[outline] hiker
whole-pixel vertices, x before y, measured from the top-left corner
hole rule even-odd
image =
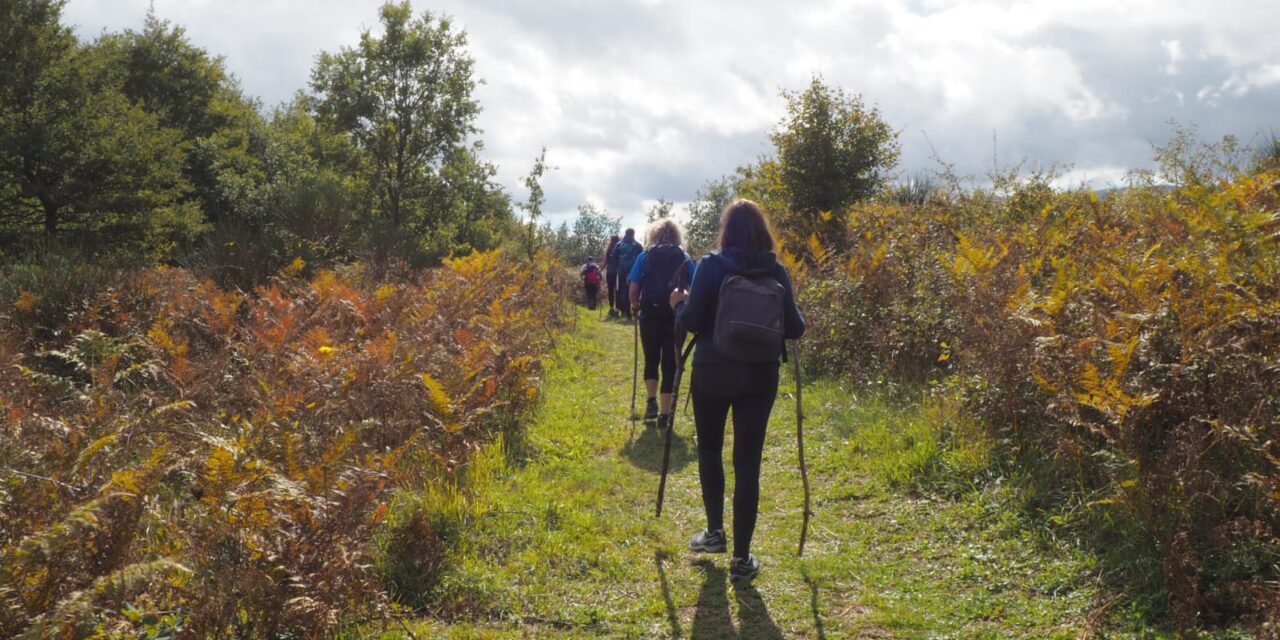
[[[644,381],[647,394],[645,421],[664,425],[672,412],[671,397],[679,346],[683,342],[683,333],[677,342],[674,312],[669,303],[670,295],[677,285],[686,286],[693,278],[694,264],[682,247],[682,231],[678,222],[664,217],[653,224],[648,231],[648,248],[637,257],[628,276],[630,305],[633,313],[638,312],[640,338],[644,355]],[[659,390],[661,394],[661,406],[658,400]],[[659,381],[659,365],[662,369]]]
[[[637,258],[642,253],[643,248],[635,238],[635,229],[628,228],[624,231],[624,236],[615,247],[613,259],[617,261],[617,293],[616,306],[620,314],[628,319],[632,319],[632,310],[629,301],[628,287],[624,286]]]
[[[586,264],[581,268],[580,275],[583,281],[587,301],[588,309],[595,311],[600,284],[602,278],[601,271],[593,256],[588,256]]]
[[[617,302],[617,291],[621,275],[619,271],[618,259],[615,250],[620,238],[617,234],[613,234],[610,238],[601,263],[605,265],[605,279],[607,286],[607,291],[609,307],[608,315],[612,317],[619,314]]]
[[[795,303],[790,277],[773,252],[775,244],[767,219],[757,203],[738,199],[723,210],[717,241],[718,250],[701,259],[689,290],[674,290],[669,299],[681,327],[697,335],[690,385],[697,439],[701,492],[707,520],[706,529],[692,536],[690,547],[695,552],[724,553],[728,546],[723,522],[725,479],[722,456],[727,414],[732,409],[734,426],[733,463],[735,474],[732,529],[734,534],[730,576],[735,581],[752,579],[760,570],[760,561],[749,552],[757,517],[760,470],[767,423],[778,389],[783,339],[797,339],[804,333],[804,321]],[[736,286],[744,282],[760,287],[773,303],[734,304],[733,300],[744,300]],[[744,331],[755,331],[770,323],[780,325],[770,329],[776,333],[766,351],[754,348],[764,343],[740,341]],[[745,276],[725,283],[731,275]]]

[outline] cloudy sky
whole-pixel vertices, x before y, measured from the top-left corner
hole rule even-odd
[[[656,198],[687,202],[702,183],[770,151],[767,134],[784,112],[779,89],[801,89],[814,73],[878,106],[887,122],[901,131],[903,175],[933,170],[935,154],[964,173],[981,177],[993,163],[1070,164],[1069,180],[1117,183],[1126,170],[1150,165],[1151,145],[1168,139],[1170,119],[1196,126],[1205,139],[1234,133],[1247,143],[1280,131],[1280,2],[1273,0],[1034,0],[1030,1],[892,0],[767,1],[746,0],[413,0],[415,10],[449,13],[468,32],[480,87],[482,139],[503,183],[518,201],[528,195],[519,183],[543,145],[555,170],[544,181],[550,209],[561,219],[587,201],[636,221]],[[157,15],[185,27],[192,42],[224,58],[245,89],[269,107],[305,89],[315,54],[354,44],[363,28],[377,28],[378,0],[153,0]],[[70,0],[63,16],[84,37],[141,25],[150,0]]]

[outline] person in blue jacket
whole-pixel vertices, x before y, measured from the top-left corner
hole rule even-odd
[[[738,362],[716,351],[713,336],[718,294],[728,274],[770,275],[783,286],[784,339],[798,339],[806,327],[795,301],[790,278],[774,253],[775,243],[765,214],[756,203],[740,199],[727,206],[722,214],[717,242],[720,251],[709,254],[699,262],[689,291],[676,290],[668,297],[681,327],[696,334],[690,389],[696,427],[701,491],[707,522],[706,529],[692,536],[690,548],[698,552],[723,553],[728,547],[723,521],[725,481],[722,454],[727,416],[732,408],[734,427],[733,462],[735,473],[732,528],[734,535],[730,574],[732,580],[749,580],[759,572],[761,562],[749,552],[758,511],[760,468],[767,424],[778,390],[780,361],[757,363]]]
[[[632,310],[628,298],[628,290],[625,284],[626,279],[633,269],[635,262],[644,249],[642,245],[635,238],[635,229],[627,228],[622,239],[614,246],[612,256],[613,263],[610,268],[615,269],[619,275],[616,308],[628,320],[632,320]]]
[[[669,303],[670,294],[677,287],[684,289],[693,278],[694,264],[682,247],[682,230],[675,220],[664,218],[653,223],[648,233],[648,247],[636,258],[628,277],[631,313],[638,313],[639,334],[644,356],[644,379],[647,395],[645,423],[664,425],[670,418],[672,407],[672,390],[679,348],[683,341],[683,334],[677,337],[674,312]],[[656,396],[661,392],[661,405]],[[659,365],[662,369],[659,381]]]

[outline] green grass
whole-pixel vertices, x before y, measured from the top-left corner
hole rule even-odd
[[[805,385],[806,435],[815,510],[804,559],[795,557],[803,502],[796,458],[793,381],[785,375],[766,443],[759,522],[753,548],[764,567],[752,586],[736,588],[727,581],[727,555],[698,556],[686,551],[687,537],[703,526],[691,417],[680,414],[663,518],[653,517],[661,443],[656,433],[630,423],[631,327],[583,312],[548,366],[543,403],[528,428],[527,440],[505,450],[506,463],[486,458],[484,478],[473,478],[464,537],[453,541],[452,563],[438,587],[438,607],[387,637],[454,638],[854,638],[1068,638],[1088,633],[1098,616],[1096,570],[1089,556],[1024,524],[1012,489],[981,478],[987,455],[978,437],[948,444],[945,434],[965,432],[959,413],[941,404],[900,406],[867,398],[828,380]]]

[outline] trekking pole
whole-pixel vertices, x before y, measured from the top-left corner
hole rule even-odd
[[[692,350],[696,339],[695,335],[679,358],[675,375],[672,394],[671,411],[667,416],[667,420],[660,478],[660,482],[658,490],[655,517],[660,518],[661,516],[669,465],[669,458],[674,429],[675,408],[677,404],[678,394],[685,367],[685,363]]]
[[[804,453],[803,422],[804,416],[802,402],[802,371],[800,357],[800,343],[797,339],[793,344],[793,360],[795,384],[798,458],[803,488],[804,506],[801,531],[799,541],[797,556],[802,558],[811,513],[810,506],[810,487]]]
[[[636,408],[636,402],[638,379],[638,350],[639,346],[638,327],[638,317],[633,317],[633,389],[631,397],[631,409],[630,420],[634,423],[637,417]]]

